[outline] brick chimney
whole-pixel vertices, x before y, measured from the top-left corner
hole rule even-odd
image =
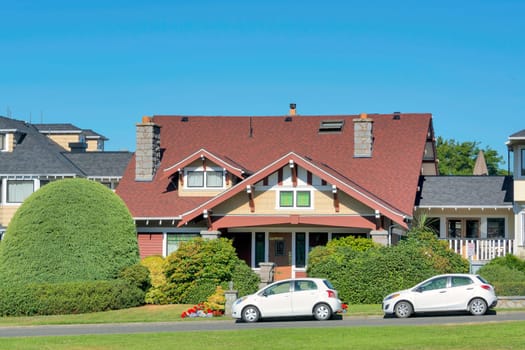
[[[374,140],[373,135],[373,121],[366,113],[362,113],[359,118],[353,119],[354,125],[354,157],[359,158],[368,158],[372,157],[373,143]]]
[[[290,103],[290,107],[289,114],[291,116],[295,116],[296,114],[296,104],[294,103]]]
[[[146,116],[142,118],[142,122],[136,125],[136,149],[135,156],[136,160],[135,181],[152,181],[156,171],[160,164],[160,158],[161,154],[160,147],[160,126],[155,124],[152,117]]]

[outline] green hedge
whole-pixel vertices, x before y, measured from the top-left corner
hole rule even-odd
[[[522,260],[511,254],[501,257],[499,257],[492,260],[478,270],[478,274],[485,278],[490,283],[495,287],[496,293],[499,296],[525,296],[525,261]]]
[[[349,240],[347,245],[338,243],[314,248],[309,254],[308,276],[328,278],[338,291],[341,299],[345,302],[357,304],[371,304],[380,303],[386,295],[397,290],[409,288],[425,279],[437,274],[455,272],[468,272],[469,265],[467,261],[448,249],[446,243],[438,241],[433,235],[422,234],[410,235],[407,239],[392,247],[377,247],[373,245],[361,244],[356,245],[354,241]]]
[[[133,307],[144,304],[145,292],[124,280],[105,280],[103,281],[71,282],[61,283],[5,284],[0,285],[0,316],[21,316],[67,314],[94,312]]]

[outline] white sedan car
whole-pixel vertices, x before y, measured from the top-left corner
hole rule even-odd
[[[299,278],[279,281],[273,283],[260,290],[254,294],[242,297],[235,301],[232,308],[232,318],[242,319],[245,322],[255,322],[262,318],[304,316],[312,316],[319,320],[325,320],[330,319],[336,312],[342,312],[342,304],[338,297],[338,293],[327,279],[316,278]]]
[[[410,316],[414,313],[452,311],[465,311],[469,312],[473,315],[482,315],[486,313],[488,309],[496,306],[497,302],[497,298],[493,286],[491,285],[479,275],[467,274],[447,274],[435,276],[422,282],[410,289],[400,291],[390,294],[384,298],[382,305],[383,312],[387,315],[395,314],[399,318],[405,318]]]

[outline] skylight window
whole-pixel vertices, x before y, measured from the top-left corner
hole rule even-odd
[[[333,120],[329,121],[321,121],[319,128],[319,133],[336,133],[341,132],[344,124],[344,120]]]

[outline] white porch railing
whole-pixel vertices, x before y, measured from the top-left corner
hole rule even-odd
[[[514,253],[514,240],[508,239],[447,239],[449,246],[449,248],[466,258],[471,257],[472,261],[488,260]]]

